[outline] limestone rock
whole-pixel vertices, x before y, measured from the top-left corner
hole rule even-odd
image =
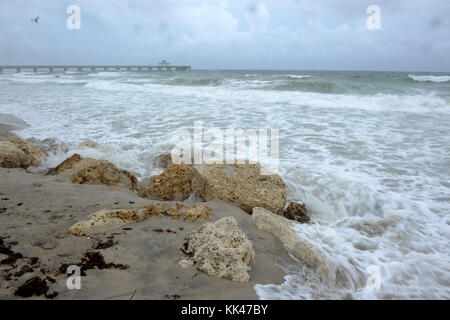
[[[182,201],[190,197],[191,191],[192,171],[189,166],[182,164],[175,164],[177,165],[172,165],[159,175],[151,177],[151,182],[149,187],[144,187],[139,190],[139,195],[146,198],[150,196],[154,196],[158,199],[166,201],[172,200],[177,201]]]
[[[134,210],[124,210],[120,209],[116,210],[108,210],[104,209],[94,213],[90,215],[88,220],[80,222],[76,224],[69,228],[69,232],[75,235],[82,236],[92,236],[99,233],[115,229],[120,227],[126,224],[136,221],[140,221],[145,219],[145,211],[138,212]]]
[[[112,210],[104,209],[96,212],[90,215],[87,220],[81,221],[69,228],[69,232],[78,236],[90,236],[119,228],[129,223],[138,222],[153,216],[167,216],[173,219],[192,221],[205,220],[209,215],[213,214],[213,210],[208,206],[201,204],[190,205],[178,204],[164,204],[154,203],[149,205],[135,209],[116,209]],[[198,214],[191,214],[193,212]]]
[[[309,211],[304,204],[300,204],[295,202],[291,202],[284,212],[283,215],[285,218],[302,223],[306,223],[310,222],[310,216]]]
[[[264,168],[259,164],[250,164],[208,164],[194,165],[193,170],[192,189],[196,195],[202,197],[205,201],[209,201],[218,198],[236,205],[248,213],[251,213],[254,207],[262,207],[278,214],[282,214],[286,201],[286,188],[284,183],[280,176],[276,174],[270,175],[262,175],[260,171]]]
[[[0,157],[2,164],[1,166],[13,168],[22,168],[26,169],[30,166],[38,166],[42,161],[46,159],[46,155],[34,145],[18,136],[12,133],[11,133],[8,138],[1,141],[1,145]]]
[[[292,229],[292,224],[293,222],[281,216],[279,216],[263,208],[253,208],[252,220],[258,228],[274,234],[280,240],[287,252],[292,254],[297,258],[303,262],[309,267],[318,269],[321,274],[325,274],[327,271],[325,259],[322,253],[308,242],[301,239],[299,235]]]
[[[179,210],[179,215],[182,215],[184,221],[192,221],[205,220],[208,216],[212,214],[212,209],[209,207],[205,205],[197,205],[193,204],[195,205],[183,205]]]
[[[0,141],[0,167],[7,168],[26,168],[31,165],[29,157],[27,157],[23,151],[19,149],[12,143],[8,141]]]
[[[63,172],[71,169],[77,164],[81,161],[81,157],[79,154],[75,154],[65,160],[61,163],[55,168],[49,169],[49,171],[45,174],[50,175],[57,175],[63,173]]]
[[[54,169],[49,170],[47,174],[56,174],[68,177],[73,183],[82,184],[106,185],[126,188],[131,190],[135,190],[137,185],[137,178],[131,173],[125,170],[121,170],[108,161],[106,160],[98,160],[90,158],[82,158],[77,154],[75,154],[64,161]]]
[[[184,221],[188,221],[192,222],[204,220],[209,216],[213,214],[213,210],[209,206],[201,204],[190,204],[192,205],[184,204],[179,204],[179,203],[169,208],[165,214],[175,219],[178,219]]]
[[[12,133],[11,133],[8,139],[8,141],[9,141],[14,144],[18,148],[22,150],[30,159],[31,163],[31,165],[36,166],[38,166],[41,162],[47,158],[46,154],[39,149],[35,146],[26,140]]]
[[[152,166],[154,167],[166,169],[167,168],[173,164],[170,153],[164,153],[166,154],[161,154],[157,156],[152,159]]]
[[[214,277],[223,278],[238,282],[249,282],[249,276],[248,272],[252,269],[248,265],[254,260],[255,254],[251,241],[247,238],[246,234],[239,229],[235,217],[225,217],[213,223],[208,223],[191,232],[186,235],[186,240],[183,251],[190,256],[196,268]]]

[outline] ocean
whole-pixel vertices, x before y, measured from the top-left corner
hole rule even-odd
[[[55,153],[35,171],[40,172],[57,164],[75,152],[85,156],[108,159],[121,168],[134,172],[141,179],[161,171],[152,167],[151,159],[156,155],[170,151],[173,146],[171,134],[181,128],[191,129],[196,121],[202,121],[204,128],[279,129],[279,172],[288,187],[288,200],[303,201],[312,211],[312,223],[294,225],[300,236],[325,253],[330,275],[325,279],[300,263],[278,262],[288,275],[282,285],[256,285],[255,290],[261,299],[450,299],[450,73],[432,73],[224,70],[194,70],[186,72],[161,72],[129,71],[6,73],[0,75],[0,113],[11,114],[27,122],[31,126],[18,132],[22,137],[55,138]],[[77,147],[86,138],[105,145],[105,150]],[[372,275],[370,270],[378,270],[379,286],[368,285],[368,280]]]

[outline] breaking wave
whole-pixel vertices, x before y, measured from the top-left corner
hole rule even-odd
[[[450,76],[443,76],[425,75],[421,76],[417,75],[408,75],[409,77],[415,81],[422,82],[428,82],[441,83],[450,82]]]

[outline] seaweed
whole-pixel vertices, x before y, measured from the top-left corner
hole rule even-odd
[[[87,251],[84,256],[79,263],[75,264],[62,264],[58,270],[58,274],[67,273],[67,270],[70,265],[75,265],[80,266],[81,276],[86,276],[85,271],[96,268],[101,270],[108,269],[117,269],[124,270],[130,267],[123,264],[105,263],[103,255],[99,252]]]
[[[19,287],[17,289],[14,293],[17,297],[18,296],[26,298],[30,297],[34,295],[39,296],[44,295],[47,299],[51,299],[55,298],[58,294],[55,290],[52,294],[47,294],[49,288],[45,279],[41,279],[40,277],[36,276],[27,281]]]

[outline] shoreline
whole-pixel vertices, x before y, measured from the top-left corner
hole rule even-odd
[[[214,213],[203,221],[194,222],[174,220],[167,217],[153,217],[89,237],[79,237],[69,233],[68,229],[75,223],[85,220],[93,213],[103,209],[132,209],[151,204],[193,204],[191,201],[180,202],[151,200],[141,197],[135,192],[120,188],[102,185],[74,184],[59,176],[36,174],[24,169],[0,168],[0,238],[5,248],[22,257],[11,263],[5,263],[6,253],[0,253],[0,276],[2,280],[0,287],[0,299],[23,299],[14,292],[26,282],[34,277],[46,278],[50,293],[56,293],[55,299],[172,299],[183,299],[254,300],[259,298],[254,288],[256,284],[282,284],[286,275],[280,265],[294,263],[294,259],[287,253],[279,239],[270,233],[259,229],[252,221],[251,215],[234,205],[218,199],[207,202],[196,202],[210,207]],[[253,244],[255,259],[250,265],[250,280],[244,284],[221,278],[215,278],[195,268],[183,268],[177,263],[186,258],[181,250],[186,234],[207,223],[215,222],[224,217],[235,217],[239,227]],[[98,252],[109,263],[129,266],[124,270],[101,270],[97,268],[86,271],[86,276],[81,277],[82,290],[69,290],[66,286],[67,276],[58,271],[65,265],[77,263],[88,252]],[[7,136],[11,131],[25,128],[27,124],[14,116],[0,114],[0,138]],[[100,249],[100,245],[112,240],[114,245]],[[33,296],[26,299],[45,299],[45,296]],[[162,233],[154,230],[167,230]]]

